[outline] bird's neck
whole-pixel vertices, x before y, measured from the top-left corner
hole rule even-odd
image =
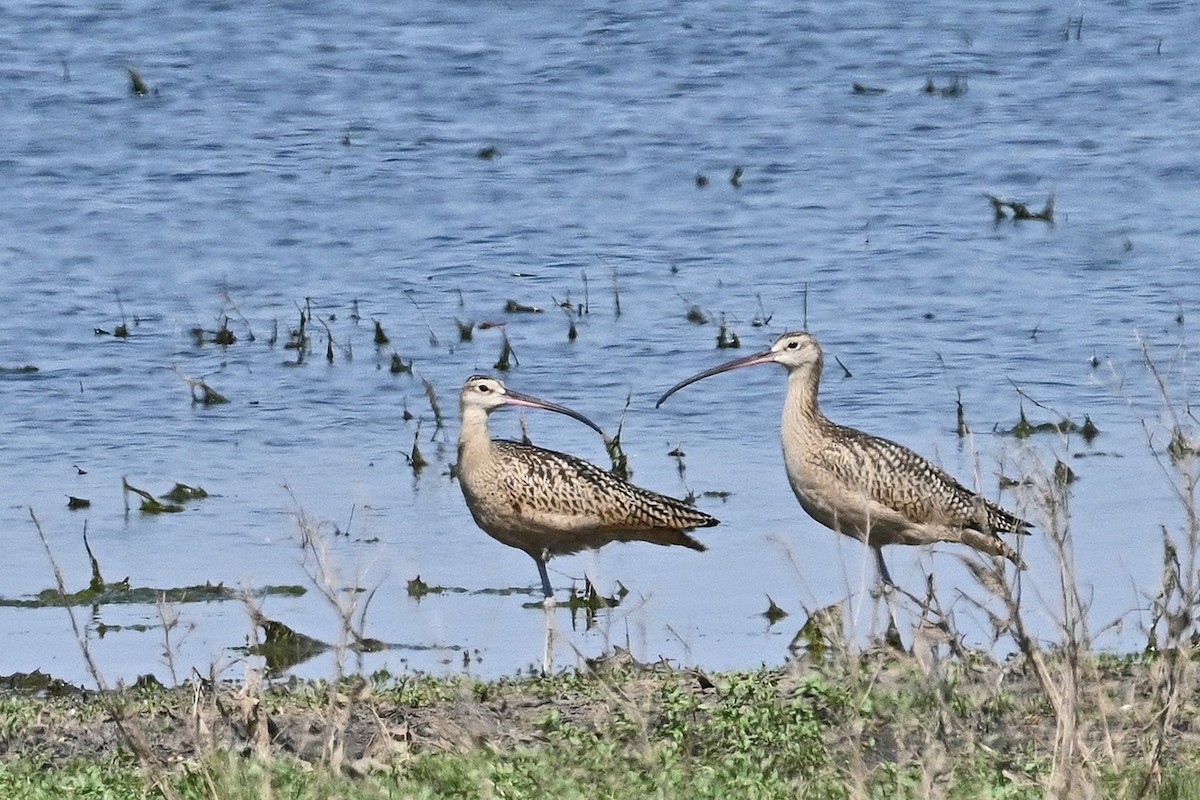
[[[485,410],[473,407],[463,407],[461,411],[461,423],[458,446],[460,462],[464,455],[484,456],[491,450],[492,444],[487,422],[488,415]]]
[[[786,430],[798,431],[813,430],[823,424],[824,418],[818,404],[818,395],[821,370],[820,363],[807,367],[791,370],[788,375],[788,386],[783,415],[783,425]]]

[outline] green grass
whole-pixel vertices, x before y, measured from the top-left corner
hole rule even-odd
[[[258,707],[277,725],[275,740],[255,746],[243,723],[240,687],[221,687],[220,702],[194,704],[190,687],[127,692],[117,697],[0,698],[0,798],[179,798],[187,800],[438,798],[752,798],[1041,798],[1050,795],[1056,720],[1034,681],[1012,664],[944,662],[936,673],[925,672],[910,658],[878,651],[809,665],[702,676],[690,671],[622,664],[592,672],[497,680],[376,676],[359,682],[298,684],[263,690]],[[1104,697],[1139,697],[1150,672],[1143,659],[1096,659],[1096,683],[1081,719],[1094,746],[1089,752],[1098,796],[1132,799],[1142,789],[1150,709],[1110,705]],[[1172,741],[1170,756],[1147,798],[1200,798],[1200,737],[1185,732]],[[139,762],[133,745],[113,733],[110,711],[118,706],[148,746]],[[311,744],[331,732],[347,746],[339,768]],[[220,735],[201,741],[192,734],[197,723]],[[1184,718],[1194,717],[1193,698]]]

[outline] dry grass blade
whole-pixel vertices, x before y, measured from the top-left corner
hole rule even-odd
[[[630,392],[627,397],[621,413],[617,430],[614,436],[604,438],[605,447],[612,464],[610,472],[623,480],[630,481],[630,471],[628,465],[628,457],[621,446],[621,437],[625,416],[630,406],[632,396]]]
[[[360,592],[355,588],[362,584],[361,575],[350,581],[343,580],[329,554],[329,543],[322,528],[297,507],[295,515],[305,553],[305,568],[313,584],[339,618],[339,637],[333,645],[334,661],[334,676],[330,683],[327,699],[327,723],[323,743],[323,760],[335,771],[343,770],[345,755],[345,733],[355,709],[367,698],[370,690],[368,683],[359,676],[347,682],[347,654],[351,652],[361,653],[379,647],[378,643],[364,635],[366,613],[376,591]]]
[[[1158,391],[1161,407],[1158,425],[1142,420],[1147,442],[1183,511],[1183,526],[1174,532],[1164,526],[1161,530],[1163,545],[1163,569],[1158,592],[1152,603],[1148,645],[1160,656],[1151,664],[1152,700],[1154,708],[1153,744],[1145,758],[1145,778],[1138,792],[1139,797],[1149,796],[1158,790],[1164,766],[1169,766],[1171,745],[1185,725],[1183,714],[1187,699],[1193,695],[1196,682],[1196,667],[1192,657],[1194,644],[1200,637],[1200,531],[1200,514],[1197,507],[1197,488],[1200,483],[1200,461],[1190,443],[1197,440],[1196,421],[1185,394],[1183,401],[1173,400],[1166,378],[1151,354],[1148,342],[1139,338],[1144,365]],[[1181,382],[1186,388],[1185,352],[1181,346]]]
[[[435,423],[435,430],[433,436],[444,429],[444,419],[435,390],[431,382],[422,377],[422,383],[432,411],[434,415]]]
[[[404,290],[404,294],[408,297],[410,301],[418,311],[427,329],[430,345],[434,347],[439,346],[439,341],[434,331],[424,310],[416,300],[412,289]]]
[[[167,800],[175,800],[180,797],[170,780],[166,765],[157,757],[142,731],[135,726],[128,715],[121,695],[110,691],[106,681],[92,653],[88,638],[80,627],[70,603],[64,603],[63,607],[68,615],[72,631],[79,646],[89,674],[96,683],[108,711],[121,737],[136,757],[147,777]],[[40,522],[34,511],[30,508],[30,517],[45,551],[54,575],[56,589],[62,598],[68,597],[65,579]],[[98,565],[92,556],[94,574],[98,574]]]

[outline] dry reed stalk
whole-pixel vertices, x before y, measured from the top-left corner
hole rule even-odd
[[[68,615],[73,633],[79,646],[89,674],[95,682],[99,691],[99,696],[109,713],[121,738],[138,759],[139,765],[148,778],[167,800],[175,800],[180,797],[169,779],[167,767],[154,752],[143,731],[136,726],[128,715],[121,694],[111,691],[95,659],[84,631],[80,627],[70,603],[65,601],[68,596],[64,577],[39,520],[34,511],[30,508],[30,516],[46,554],[54,574],[56,589],[63,600],[63,606]]]
[[[1173,399],[1167,379],[1152,356],[1148,342],[1139,338],[1144,364],[1158,392],[1161,408],[1157,423],[1142,421],[1147,443],[1183,511],[1183,524],[1176,531],[1161,527],[1163,546],[1163,571],[1157,595],[1152,602],[1147,649],[1159,655],[1151,664],[1150,679],[1153,710],[1152,744],[1145,756],[1145,777],[1136,796],[1145,798],[1160,787],[1163,767],[1171,762],[1170,743],[1176,738],[1187,699],[1194,694],[1196,666],[1192,654],[1200,632],[1197,621],[1200,610],[1200,518],[1197,507],[1197,487],[1200,482],[1200,464],[1197,459],[1198,423],[1187,397],[1186,348],[1179,348],[1178,372],[1184,395],[1181,401]]]

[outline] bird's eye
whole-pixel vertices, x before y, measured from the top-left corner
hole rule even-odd
[[[482,384],[478,386],[478,390],[483,393],[487,393],[491,391],[491,389],[487,384]]]
[[[789,342],[787,346],[788,349],[792,349],[793,350],[797,348],[799,343],[798,342],[793,340],[793,341]]]

